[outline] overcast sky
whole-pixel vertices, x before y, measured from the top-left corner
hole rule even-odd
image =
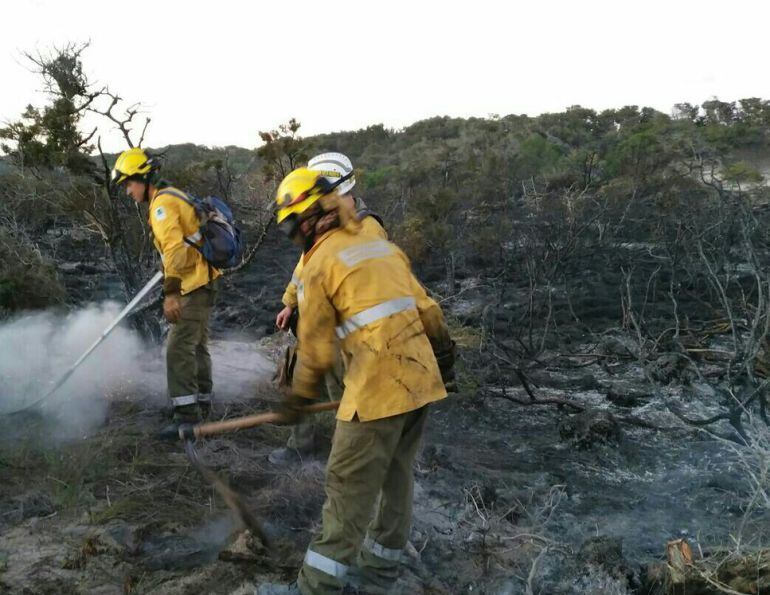
[[[153,119],[145,145],[154,146],[183,142],[254,147],[258,133],[296,116],[305,134],[354,129],[377,123],[397,128],[433,115],[468,116],[559,111],[574,103],[598,109],[632,104],[653,106],[668,113],[677,101],[699,103],[714,96],[727,100],[756,96],[770,99],[770,75],[766,67],[770,9],[762,1],[624,0],[441,1],[233,1],[156,0],[152,2],[122,2],[79,0],[4,0],[0,6],[3,22],[0,38],[0,121],[15,119],[27,103],[42,104],[41,83],[28,69],[19,53],[74,41],[92,41],[84,57],[87,73],[131,101],[141,101]],[[120,148],[120,140],[113,132],[105,144],[111,149]]]

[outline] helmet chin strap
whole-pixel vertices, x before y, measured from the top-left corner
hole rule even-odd
[[[144,196],[144,201],[149,204],[150,200],[150,186],[152,185],[156,187],[156,189],[162,186],[163,182],[157,174],[151,171],[143,177],[143,181],[145,185]]]
[[[309,251],[313,246],[317,235],[316,232],[316,226],[324,212],[320,204],[317,205],[320,211],[317,211],[307,219],[304,221],[314,220],[307,235],[301,229],[302,221],[300,224],[300,228],[299,232],[303,238],[303,252]]]
[[[152,163],[151,169],[147,173],[143,175],[142,180],[145,184],[144,197],[144,202],[149,204],[150,200],[150,187],[151,183],[157,183],[159,177],[158,173],[159,169],[159,165],[155,164],[154,160],[148,160],[148,163]]]
[[[304,236],[303,252],[306,253],[313,247],[315,240],[316,235],[314,231],[311,234]]]
[[[312,225],[308,233],[302,234],[304,242],[304,252],[312,248],[317,238],[331,230],[341,226],[338,209],[334,208],[327,210],[319,202],[318,208],[313,215],[306,220],[307,223]]]

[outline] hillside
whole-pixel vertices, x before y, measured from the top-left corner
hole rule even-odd
[[[458,392],[433,409],[429,432],[418,461],[415,522],[400,593],[680,593],[687,574],[687,593],[761,592],[767,580],[768,332],[770,328],[770,199],[764,175],[770,166],[770,102],[747,100],[676,106],[672,115],[634,106],[600,112],[577,106],[560,113],[463,119],[436,117],[396,131],[377,126],[302,139],[301,128],[278,130],[257,150],[176,145],[155,149],[164,161],[164,175],[190,191],[226,197],[246,234],[248,256],[239,270],[228,275],[214,317],[216,379],[224,387],[214,415],[222,419],[272,408],[279,396],[270,371],[289,339],[273,327],[281,295],[299,253],[269,225],[278,173],[321,151],[342,150],[356,164],[356,193],[383,217],[390,237],[410,254],[414,269],[447,314],[460,349]],[[279,545],[270,554],[231,520],[224,502],[192,468],[179,445],[158,442],[164,407],[160,348],[167,329],[155,304],[133,317],[130,336],[143,341],[112,382],[65,401],[39,418],[4,418],[0,456],[0,585],[10,592],[247,593],[261,580],[292,577],[316,525],[322,500],[323,460],[306,461],[286,472],[269,466],[266,453],[285,440],[286,430],[272,427],[207,440],[198,446],[203,458],[236,487]],[[0,198],[6,206],[0,236],[0,330],[23,329],[39,319],[45,332],[15,336],[17,345],[62,335],[91,302],[126,301],[158,266],[146,232],[146,214],[106,183],[100,159],[51,148],[38,163],[19,163],[19,148],[9,150],[0,173]],[[48,441],[76,402],[92,413],[89,425]],[[46,387],[53,365],[19,387],[22,400]],[[677,567],[671,551],[686,539],[696,563]],[[65,341],[55,360],[62,366],[74,349]],[[17,378],[1,366],[2,378]]]

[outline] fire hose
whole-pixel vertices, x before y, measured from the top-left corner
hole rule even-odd
[[[163,277],[163,272],[157,272],[150,280],[124,308],[113,321],[102,333],[97,339],[78,359],[54,384],[43,396],[19,409],[11,411],[0,412],[0,416],[6,416],[13,415],[28,411],[36,407],[50,398],[72,375],[76,370],[86,359],[107,337],[118,325],[136,306],[155,286]]]

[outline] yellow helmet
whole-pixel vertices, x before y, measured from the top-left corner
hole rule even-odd
[[[322,172],[303,167],[290,172],[282,181],[276,192],[276,216],[278,225],[287,236],[293,237],[299,229],[298,221],[299,216],[315,205],[321,198],[334,192],[338,187],[352,176],[353,172],[332,182]]]
[[[159,169],[159,165],[153,158],[148,155],[140,148],[137,147],[126,150],[120,154],[115,163],[111,176],[113,183],[120,185],[130,179],[137,179],[147,183],[150,179],[150,174]]]

